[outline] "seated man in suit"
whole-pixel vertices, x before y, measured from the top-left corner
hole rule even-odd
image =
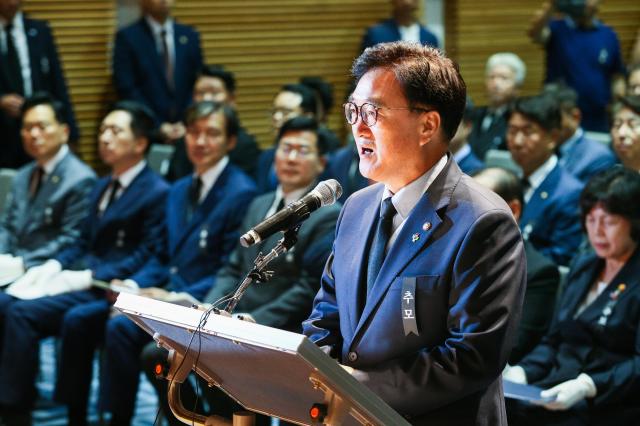
[[[391,0],[392,10],[392,17],[368,28],[361,43],[360,51],[380,43],[398,41],[403,41],[416,42],[434,47],[438,47],[438,41],[435,35],[420,24],[416,16],[419,2],[416,0]]]
[[[193,102],[213,101],[227,104],[236,109],[235,94],[236,81],[233,74],[219,65],[206,65],[201,69],[193,89]],[[239,125],[236,145],[229,153],[229,160],[250,176],[254,176],[255,170],[260,152],[254,137]],[[174,181],[189,174],[193,173],[193,166],[187,155],[184,137],[175,142],[175,150],[170,162],[167,178],[170,181]]]
[[[0,394],[0,419],[9,424],[27,424],[35,395],[34,382],[38,370],[39,340],[45,337],[64,333],[65,316],[73,308],[80,305],[90,307],[91,319],[108,314],[110,308],[103,289],[89,289],[93,280],[109,281],[118,278],[127,278],[140,269],[154,253],[162,247],[164,236],[164,210],[156,207],[165,202],[169,186],[145,164],[144,158],[154,121],[152,114],[144,105],[130,101],[117,103],[103,120],[99,132],[99,151],[101,159],[110,167],[110,175],[99,180],[90,197],[90,207],[77,241],[40,266],[30,268],[24,276],[9,287],[0,297],[15,297],[22,300],[15,300],[5,309],[4,331],[0,345],[0,384],[3,390]],[[63,345],[59,373],[64,376],[65,372],[83,366],[73,364],[73,357],[68,356],[92,343],[85,340],[80,347],[70,348]],[[90,322],[82,326],[91,327]]]
[[[525,287],[525,251],[518,227],[505,201],[463,174],[449,153],[449,144],[463,115],[467,90],[457,65],[438,50],[413,43],[382,43],[366,50],[354,62],[352,72],[357,82],[344,113],[358,147],[361,174],[378,183],[353,194],[345,203],[336,227],[336,236],[309,319],[303,323],[304,334],[345,367],[358,380],[415,425],[504,425],[506,416],[500,374],[507,361],[517,329]]]
[[[139,0],[143,17],[136,22],[118,31],[115,39],[112,64],[114,85],[120,99],[134,100],[145,104],[155,113],[162,137],[167,142],[175,141],[184,135],[184,127],[181,120],[187,107],[192,102],[192,91],[197,75],[203,64],[199,33],[192,27],[178,23],[171,16],[173,1],[157,0]]]
[[[546,94],[532,97],[520,98],[514,104],[507,128],[507,144],[514,160],[523,169],[523,180],[525,205],[520,220],[520,225],[524,239],[530,241],[536,249],[559,265],[567,265],[576,252],[582,240],[582,232],[579,219],[579,208],[578,203],[583,184],[560,165],[554,151],[559,139],[561,122],[560,110],[554,98]]]
[[[462,119],[457,129],[456,133],[450,142],[450,149],[454,159],[462,171],[467,174],[471,175],[476,171],[484,167],[484,163],[475,155],[468,143],[468,138],[472,130],[473,122],[473,105],[470,98],[467,97],[465,109]]]
[[[229,162],[228,153],[234,147],[239,126],[234,110],[228,105],[205,101],[190,106],[186,114],[187,133],[185,139],[189,158],[193,165],[195,174],[181,179],[172,186],[166,208],[167,220],[168,246],[164,254],[154,259],[140,271],[131,277],[131,281],[142,287],[139,294],[170,302],[189,300],[196,303],[204,298],[216,281],[215,276],[219,268],[224,265],[238,241],[240,224],[247,207],[256,194],[255,186],[250,178]],[[128,425],[133,416],[140,369],[139,354],[152,337],[124,316],[117,316],[107,321],[105,342],[106,372],[103,386],[106,409],[112,413],[111,425]]]
[[[507,52],[493,54],[487,61],[485,72],[485,86],[489,105],[476,108],[472,131],[469,137],[469,144],[476,155],[483,161],[489,149],[506,149],[506,142],[505,138],[510,105],[517,96],[520,88],[524,82],[526,75],[526,65],[516,54]]]
[[[64,119],[69,129],[69,141],[72,143],[78,140],[78,131],[69,97],[62,67],[60,63],[54,38],[48,22],[26,17],[21,10],[21,0],[0,1],[0,33],[2,33],[0,47],[0,135],[2,135],[2,155],[0,155],[0,168],[17,168],[31,161],[30,157],[23,149],[20,133],[21,110],[26,98],[40,91],[47,92],[62,103]]]
[[[348,137],[348,145],[334,152],[328,162],[326,176],[337,180],[343,188],[343,192],[339,200],[343,204],[347,198],[355,192],[367,186],[369,183],[368,179],[361,174],[359,170],[359,156],[357,146],[351,137]]]
[[[95,173],[72,153],[67,146],[69,131],[62,103],[41,92],[25,100],[22,109],[22,138],[24,149],[34,160],[20,169],[13,181],[7,204],[0,216],[0,284],[9,283],[23,274],[25,269],[38,265],[73,243],[80,234],[80,226],[88,208],[88,195],[95,183]]]
[[[620,99],[613,107],[613,122],[611,130],[612,142],[613,148],[617,156],[624,166],[633,170],[640,172],[640,96],[627,96]]]
[[[301,323],[309,314],[313,298],[318,289],[322,268],[330,252],[336,221],[340,210],[337,205],[323,207],[314,213],[303,224],[298,234],[298,242],[289,252],[275,259],[268,267],[274,272],[273,278],[265,285],[254,285],[248,288],[235,309],[245,317],[250,317],[260,324],[296,332],[301,332]],[[314,187],[325,164],[326,147],[314,121],[307,117],[297,117],[286,122],[281,128],[275,162],[279,185],[276,191],[265,194],[255,199],[248,209],[241,228],[247,230],[286,205],[297,200]],[[246,274],[250,271],[259,252],[267,253],[283,235],[276,234],[248,248],[236,247],[229,260],[216,276],[216,282],[204,301],[214,303],[233,293]],[[159,362],[166,361],[167,352],[151,342],[143,352],[143,369],[157,389],[166,415],[171,418],[171,424],[176,424],[166,404],[167,381],[155,379],[154,367]],[[219,396],[218,391],[208,392],[207,397],[215,397],[216,414],[230,416],[234,405]],[[182,394],[188,396],[189,388],[184,384]]]
[[[581,113],[577,103],[578,98],[575,90],[564,84],[550,83],[545,86],[543,92],[555,98],[561,113],[561,124],[559,140],[559,144],[556,150],[559,160],[559,164],[566,170],[584,183],[596,174],[608,169],[617,162],[615,156],[607,146],[586,136],[584,131],[580,125],[581,121]]]
[[[300,116],[315,118],[317,112],[316,99],[313,90],[303,84],[287,84],[281,87],[280,90],[273,99],[271,114],[272,119],[271,121],[274,138],[277,138],[280,129],[284,122],[290,119]],[[259,158],[256,173],[256,179],[258,190],[262,193],[273,191],[278,185],[274,167],[275,148],[272,147],[263,151]]]
[[[553,315],[560,278],[558,269],[555,264],[537,251],[529,241],[525,241],[525,251],[527,267],[527,285],[524,300],[522,316],[518,329],[517,339],[509,358],[509,364],[516,364],[536,346],[549,327]],[[513,173],[507,170],[499,168],[489,168],[478,171],[473,177],[477,182],[495,192],[505,200],[510,208],[517,222],[520,218],[524,204],[522,186],[517,176]]]

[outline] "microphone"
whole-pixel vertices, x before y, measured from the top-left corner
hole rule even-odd
[[[334,179],[330,179],[321,182],[310,192],[302,198],[294,202],[267,218],[240,237],[240,242],[244,247],[248,247],[257,243],[280,231],[285,231],[299,224],[308,218],[312,212],[323,206],[334,204],[338,198],[342,195],[342,188],[338,181]]]

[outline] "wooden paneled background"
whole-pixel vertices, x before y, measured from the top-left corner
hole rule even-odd
[[[243,124],[267,147],[272,141],[268,111],[273,97],[282,84],[296,81],[303,75],[319,75],[334,84],[336,105],[341,104],[349,80],[348,69],[356,53],[365,27],[387,16],[390,10],[388,0],[176,0],[174,14],[180,21],[194,26],[201,32],[206,62],[223,64],[237,75],[238,87],[237,99]],[[111,89],[110,62],[113,35],[116,27],[117,6],[114,0],[23,0],[23,9],[34,17],[48,20],[53,27],[82,135],[79,147],[80,155],[93,166],[100,167],[95,147],[95,131],[106,106],[115,98]],[[541,48],[530,43],[525,34],[532,13],[541,3],[536,0],[520,0],[514,3],[503,0],[446,0],[446,52],[459,61],[470,92],[477,104],[484,103],[483,75],[486,58],[492,53],[500,51],[513,51],[519,54],[528,65],[528,74],[523,93],[533,93],[539,89],[544,66]],[[640,3],[636,0],[604,0],[600,17],[619,32],[626,60],[640,22]],[[343,121],[339,105],[330,117],[330,126],[343,135]]]

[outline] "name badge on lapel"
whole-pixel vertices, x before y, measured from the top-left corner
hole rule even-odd
[[[415,334],[417,337],[419,334],[416,319],[415,305],[416,289],[416,277],[404,277],[402,283],[401,312],[405,337],[411,333]]]

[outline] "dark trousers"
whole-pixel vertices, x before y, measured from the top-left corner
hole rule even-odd
[[[87,424],[87,409],[91,382],[93,374],[93,361],[96,350],[103,340],[105,325],[111,309],[110,303],[105,299],[101,299],[78,305],[71,308],[65,314],[60,332],[61,348],[55,395],[55,400],[68,406],[69,426],[82,426]]]
[[[0,350],[0,405],[14,409],[30,410],[36,397],[35,379],[39,369],[39,341],[46,337],[59,334],[62,327],[64,316],[72,307],[100,299],[104,296],[102,291],[86,290],[30,300],[16,300],[6,306],[4,322],[4,333]]]

